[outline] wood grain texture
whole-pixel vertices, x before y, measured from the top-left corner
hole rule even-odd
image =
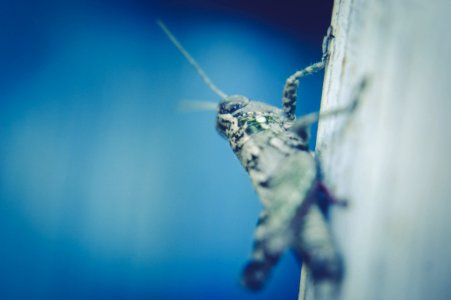
[[[425,1],[416,0],[408,1],[343,0],[335,2],[332,20],[335,38],[330,48],[331,56],[326,70],[321,111],[348,104],[357,93],[357,86],[366,78],[368,87],[359,95],[359,105],[354,114],[321,121],[318,129],[317,151],[321,158],[327,183],[338,197],[348,199],[351,205],[346,209],[334,208],[331,223],[346,260],[346,275],[340,299],[449,299],[451,292],[451,192],[451,20],[451,2],[447,0]],[[315,299],[311,296],[301,296],[299,299]]]

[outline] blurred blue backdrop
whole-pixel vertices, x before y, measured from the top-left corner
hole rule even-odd
[[[239,273],[250,252],[253,232],[260,205],[247,176],[227,144],[215,131],[214,114],[210,112],[181,113],[176,110],[179,100],[217,100],[155,24],[156,17],[162,18],[222,90],[230,94],[241,94],[279,106],[285,79],[296,70],[321,59],[321,40],[330,17],[331,3],[312,5],[290,1],[216,1],[168,1],[164,4],[139,1],[1,1],[0,9],[0,299],[297,299],[300,266],[291,255],[285,255],[276,269],[266,289],[256,294],[243,290],[238,283]],[[299,114],[319,109],[322,73],[301,81]]]

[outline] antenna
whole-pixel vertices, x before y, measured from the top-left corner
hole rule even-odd
[[[157,19],[157,23],[170,40],[180,52],[187,60],[192,66],[208,87],[215,93],[223,99],[227,99],[227,95],[216,86],[210,79],[203,70],[189,53],[184,48],[162,21],[158,20]]]
[[[188,101],[183,101],[179,102],[179,107],[178,105],[179,110],[180,110],[184,112],[197,111],[215,111],[218,109],[217,104],[212,102],[204,101],[186,100]]]

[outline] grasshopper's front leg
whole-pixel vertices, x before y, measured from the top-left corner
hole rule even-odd
[[[299,83],[299,79],[307,75],[309,75],[321,70],[325,67],[329,57],[329,49],[331,42],[334,39],[333,30],[331,26],[327,29],[327,33],[323,40],[322,47],[322,57],[321,62],[316,63],[309,66],[302,70],[296,72],[287,79],[284,87],[282,101],[283,109],[284,113],[288,120],[295,120],[296,116],[295,117],[296,104],[297,92]]]
[[[323,69],[325,65],[325,61],[322,61],[311,65],[302,70],[296,72],[287,79],[284,87],[283,94],[282,103],[283,107],[283,111],[285,115],[288,120],[295,120],[296,116],[295,117],[296,104],[297,92],[299,83],[299,79],[303,77],[314,73]]]
[[[296,72],[287,79],[284,87],[283,94],[282,102],[283,108],[284,113],[288,120],[295,120],[296,116],[295,117],[296,104],[297,92],[299,83],[299,79],[307,75],[309,75],[321,70],[325,67],[329,56],[329,46],[334,37],[332,31],[332,27],[329,27],[326,35],[323,40],[322,49],[322,57],[321,62],[316,63],[309,66],[302,70]]]

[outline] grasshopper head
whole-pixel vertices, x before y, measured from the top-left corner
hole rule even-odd
[[[243,96],[237,95],[232,96],[228,96],[218,104],[218,110],[216,128],[220,135],[226,138],[233,132],[238,131],[239,121],[239,116],[240,111],[248,105],[250,101],[249,99]]]
[[[233,96],[229,96],[225,99],[220,102],[218,106],[219,110],[218,115],[233,114],[239,110],[243,108],[249,104],[250,100],[244,96],[239,95],[235,95]]]

